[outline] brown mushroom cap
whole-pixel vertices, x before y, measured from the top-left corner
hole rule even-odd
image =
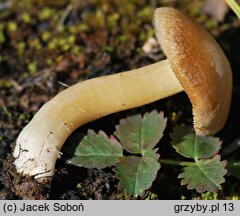
[[[166,55],[170,65],[176,76],[180,82],[191,101],[193,108],[193,112],[194,128],[197,134],[203,135],[217,133],[224,125],[228,115],[230,106],[232,89],[232,75],[230,65],[222,50],[213,38],[202,28],[190,18],[182,13],[172,8],[163,7],[155,10],[154,15],[154,25],[157,37]]]

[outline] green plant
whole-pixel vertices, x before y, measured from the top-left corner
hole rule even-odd
[[[238,17],[239,19],[240,17],[240,7],[236,0],[226,0],[226,1],[228,4]]]
[[[178,161],[167,159],[160,159],[156,146],[162,137],[167,121],[162,112],[159,113],[155,110],[150,113],[146,113],[142,116],[138,114],[119,121],[121,122],[116,127],[116,131],[109,138],[102,130],[98,134],[93,131],[89,130],[87,135],[80,142],[76,149],[73,157],[66,162],[80,167],[93,168],[101,169],[110,166],[115,166],[114,170],[118,179],[120,180],[120,184],[124,189],[127,195],[141,195],[147,189],[151,187],[152,183],[155,179],[162,164],[184,166],[178,177],[182,179],[180,184],[187,185],[187,189],[195,189],[200,193],[207,191],[211,192],[221,188],[227,170],[225,169],[226,161],[221,161],[218,153],[221,147],[220,139],[209,136],[200,136],[193,133],[191,129],[184,127],[177,127],[171,135],[172,145],[176,152],[186,158],[192,159],[189,161]],[[128,157],[124,152],[128,152]]]

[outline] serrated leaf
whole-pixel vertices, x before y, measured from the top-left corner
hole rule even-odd
[[[115,135],[120,140],[122,145],[125,150],[131,153],[139,154],[143,154],[148,151],[153,149],[155,145],[156,145],[163,135],[163,132],[166,126],[166,117],[165,119],[162,112],[159,113],[155,110],[150,113],[145,113],[143,117],[140,115],[135,115],[127,118],[120,121],[120,125],[116,126],[116,130]]]
[[[178,143],[182,141],[184,139],[182,138],[189,134],[192,134],[193,132],[192,128],[185,126],[176,126],[173,131],[170,135],[171,139],[172,139],[172,143]]]
[[[120,185],[124,188],[127,195],[135,195],[135,196],[143,194],[143,192],[147,189],[151,187],[152,183],[155,179],[158,171],[160,169],[160,165],[157,160],[159,157],[156,153],[155,156],[151,157],[145,157],[129,156],[121,158],[119,163],[118,163],[116,168],[113,170],[116,172],[116,176],[120,181]]]
[[[220,161],[220,157],[221,156],[217,155],[210,159],[202,159],[197,162],[196,165],[187,166],[183,168],[183,172],[177,177],[179,178],[183,178],[181,182],[182,185],[187,185],[188,190],[189,189],[196,189],[197,192],[201,193],[207,191],[212,192],[218,189],[221,189],[221,183],[225,182],[224,178],[224,175],[228,172],[225,168],[226,164],[226,161]]]
[[[118,162],[118,158],[123,156],[123,151],[122,147],[118,141],[113,137],[109,138],[102,130],[98,134],[91,130],[89,130],[87,136],[84,137],[79,144],[75,151],[74,156],[74,157],[67,161],[68,164],[72,164],[78,166],[88,168],[97,168],[101,169],[115,164]]]
[[[188,158],[192,158],[196,160],[200,159],[201,158],[209,158],[217,154],[221,147],[221,141],[217,138],[209,136],[202,136],[194,134],[190,129],[180,127],[180,128],[175,129],[173,133],[171,135],[172,140],[172,144],[176,151],[180,154]]]

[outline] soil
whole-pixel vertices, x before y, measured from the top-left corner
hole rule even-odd
[[[233,97],[230,114],[225,127],[217,135],[223,142],[224,147],[239,137],[240,125],[240,116],[236,114],[240,108],[240,42],[240,21],[236,17],[234,13],[227,9],[222,22],[202,11],[203,0],[192,1],[184,0],[161,4],[156,1],[137,0],[131,1],[123,0],[121,7],[118,1],[76,1],[69,1],[65,0],[57,1],[34,0],[28,1],[12,1],[11,6],[1,9],[6,1],[0,0],[0,144],[0,199],[206,199],[213,195],[199,194],[181,186],[178,177],[180,168],[162,165],[161,171],[154,182],[152,187],[139,197],[126,197],[111,168],[101,170],[81,168],[66,164],[66,160],[70,157],[78,143],[90,127],[96,131],[102,130],[109,134],[113,132],[120,119],[136,113],[142,113],[155,109],[164,111],[164,115],[169,119],[164,137],[157,146],[162,158],[174,158],[179,157],[170,146],[169,134],[176,125],[192,125],[192,109],[188,98],[184,93],[138,108],[110,115],[81,127],[72,134],[66,142],[62,151],[64,155],[57,161],[55,176],[46,188],[32,183],[31,179],[25,179],[13,178],[15,174],[11,156],[12,149],[19,133],[41,106],[59,92],[65,89],[67,85],[73,85],[79,81],[140,67],[161,60],[165,58],[160,47],[154,47],[150,53],[143,53],[142,48],[147,39],[154,36],[152,29],[151,16],[154,6],[171,6],[183,10],[198,22],[205,26],[218,42],[226,54],[231,64],[233,72]],[[231,199],[238,196],[240,187],[239,179],[226,175],[226,182],[221,190],[216,192],[218,199]],[[240,151],[236,150],[226,159],[235,159],[239,158]],[[36,188],[35,193],[31,193],[29,188]],[[67,8],[73,8],[69,12]],[[70,3],[74,7],[69,7]],[[137,18],[132,14],[137,14]],[[96,15],[98,19],[93,19]]]

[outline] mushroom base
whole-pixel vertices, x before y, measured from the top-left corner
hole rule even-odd
[[[33,176],[24,176],[18,173],[13,163],[15,159],[10,153],[3,163],[4,180],[4,184],[8,187],[19,196],[27,200],[44,200],[48,198],[49,196],[50,187],[51,179],[45,179],[45,182],[40,182],[36,181]]]

